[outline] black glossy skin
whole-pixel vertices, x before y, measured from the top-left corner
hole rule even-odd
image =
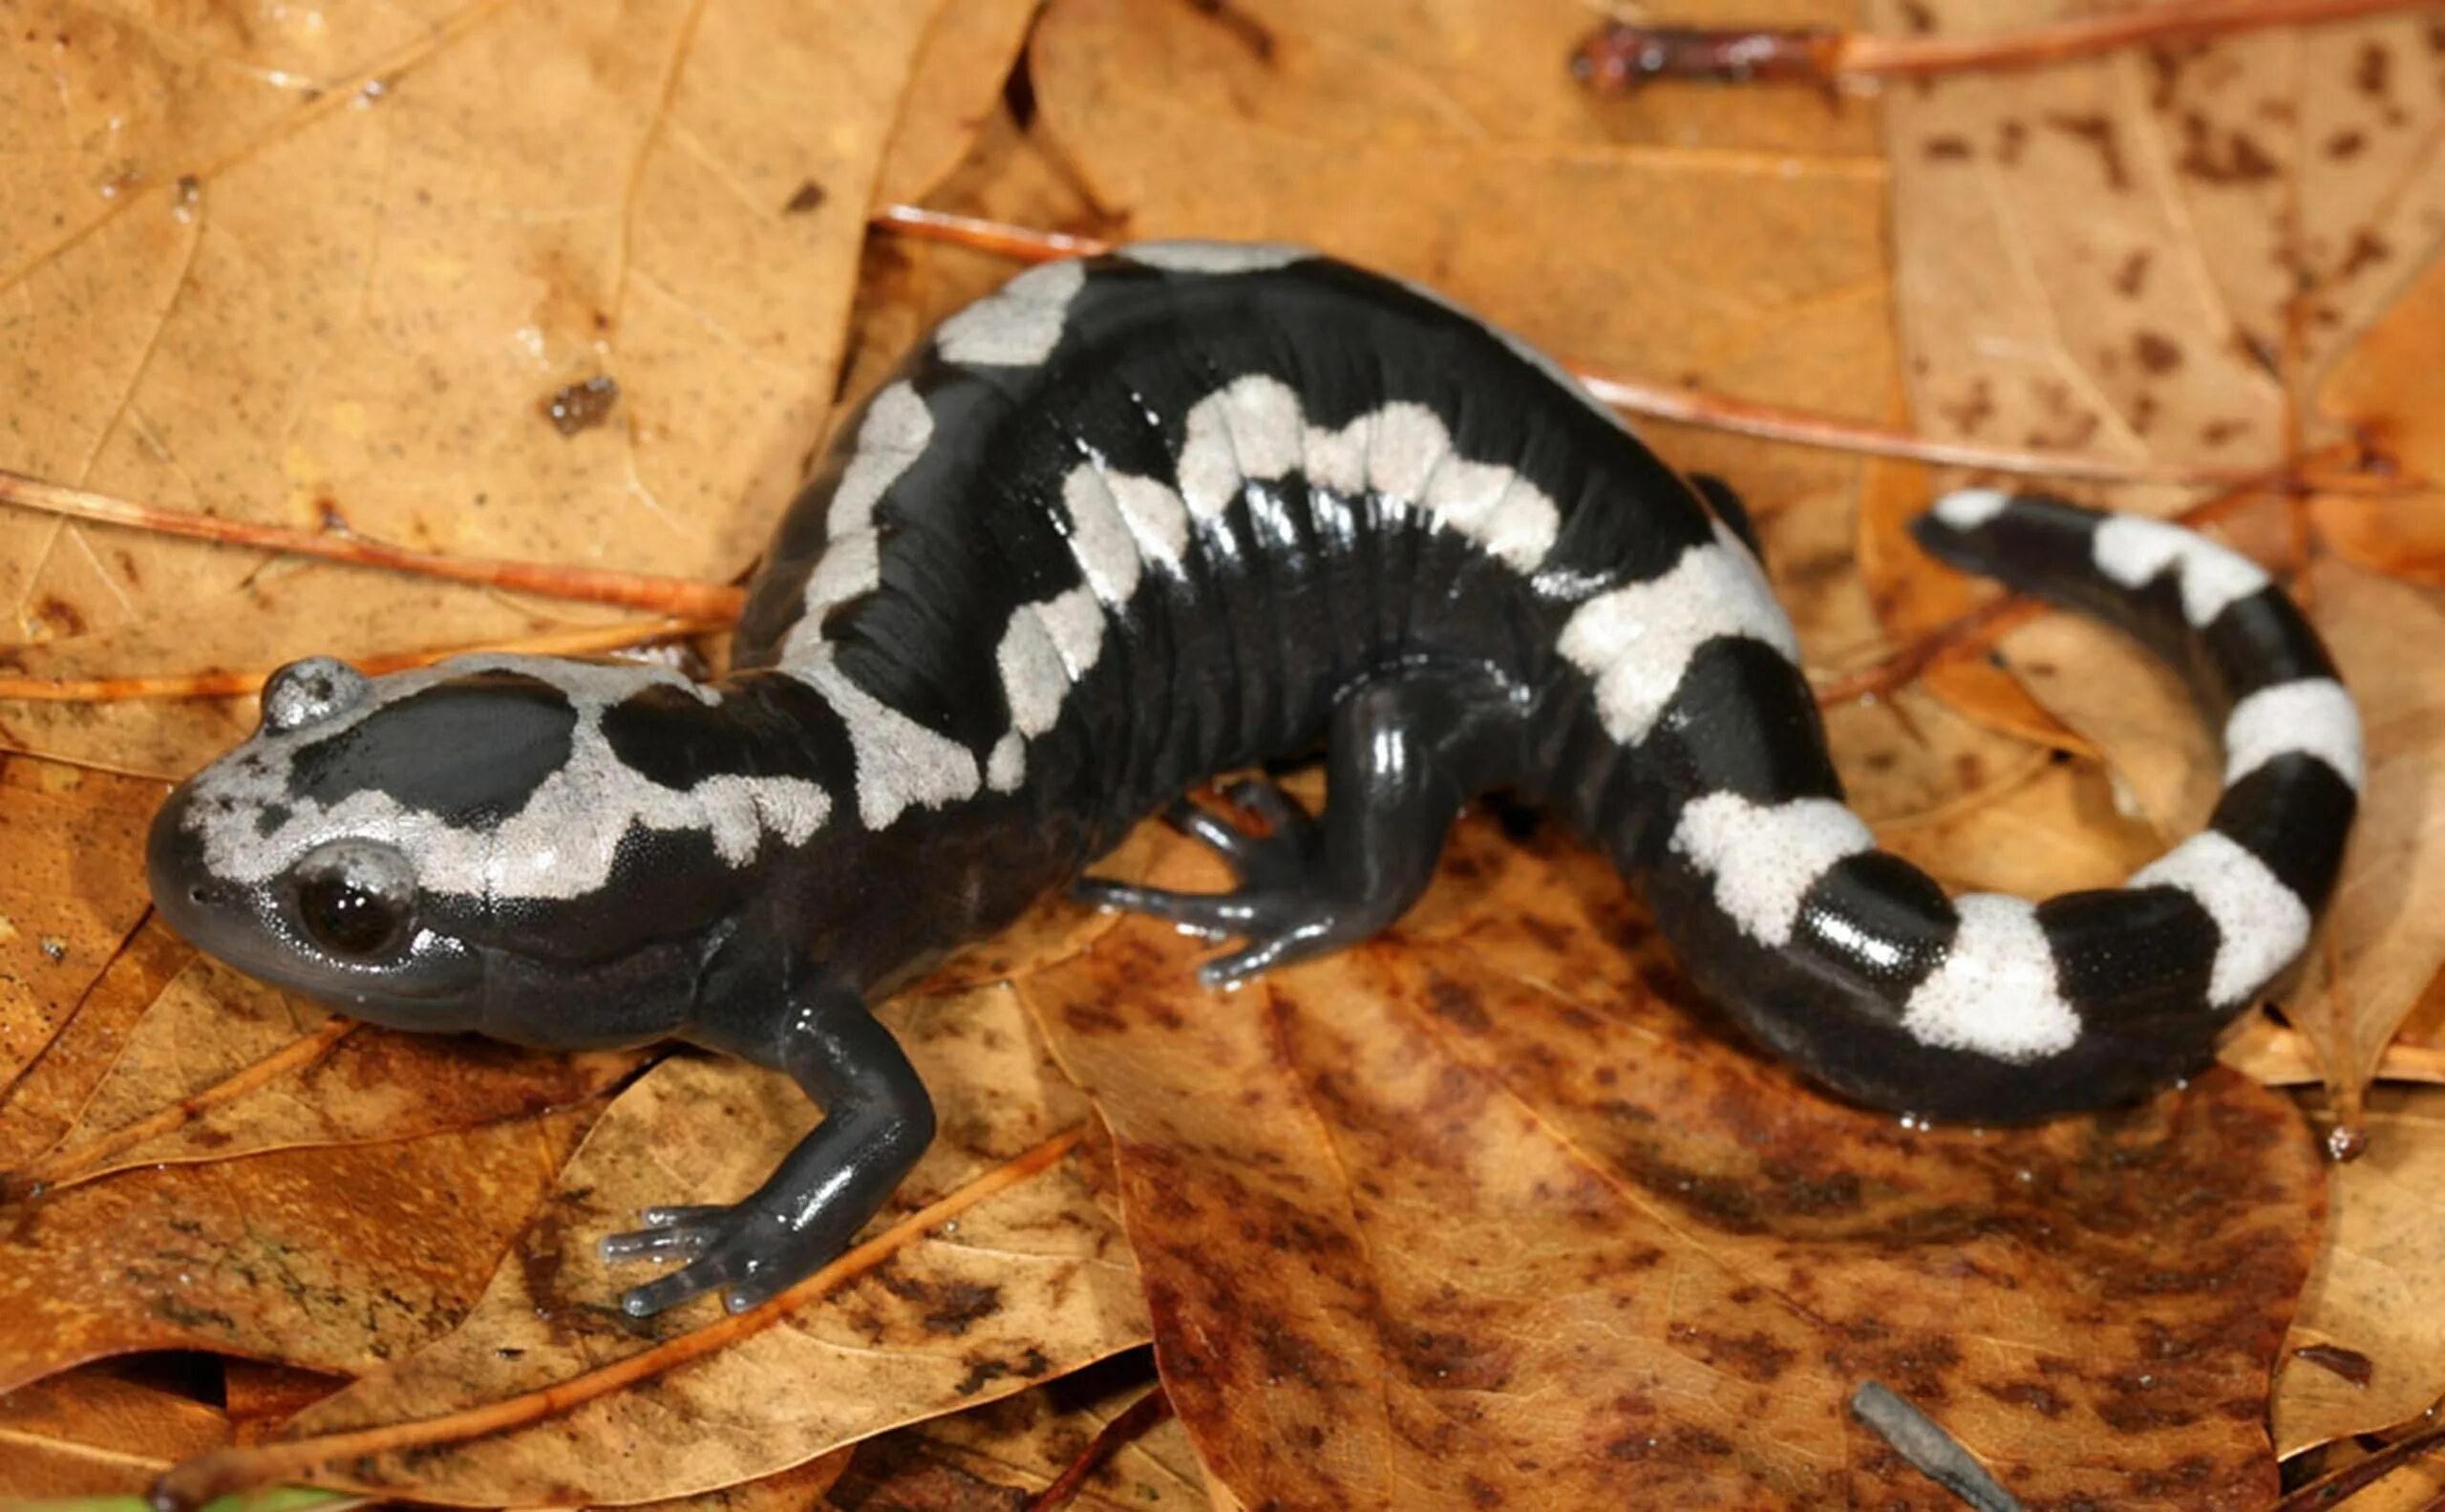
[[[1608,416],[1478,322],[1406,287],[1323,260],[1211,275],[1121,258],[1091,263],[1049,350],[1031,361],[957,364],[929,345],[903,370],[931,433],[879,497],[879,581],[808,624],[804,597],[865,433],[854,418],[782,525],[735,639],[737,669],[709,691],[539,660],[469,671],[405,696],[314,662],[273,682],[264,735],[173,796],[153,833],[154,893],[181,932],[253,971],[376,1021],[573,1048],[677,1035],[790,1072],[826,1110],[826,1121],[736,1208],[657,1208],[606,1253],[686,1263],[624,1298],[640,1314],[718,1288],[749,1307],[835,1256],[915,1163],[935,1128],[926,1090],[865,1005],[895,983],[1074,879],[1144,815],[1164,809],[1224,854],[1243,885],[1207,899],[1089,881],[1086,895],[1243,941],[1205,972],[1222,983],[1370,936],[1401,915],[1428,882],[1451,821],[1471,796],[1506,787],[1553,808],[1642,883],[1697,982],[1769,1045],[1851,1097],[1932,1117],[2007,1121],[2131,1097],[2202,1062],[2232,1011],[2200,1004],[2217,928],[2189,895],[2166,887],[2060,898],[2038,914],[2084,1029],[2070,1046],[2032,1062],[1924,1042],[1904,1026],[1903,1004],[1945,960],[1958,924],[1941,887],[1900,859],[1871,850],[1833,863],[1808,892],[1788,944],[1763,945],[1719,907],[1707,877],[1670,844],[1674,819],[1697,798],[1728,792],[1763,804],[1840,796],[1808,684],[1788,654],[1761,638],[1721,637],[1696,647],[1645,739],[1610,735],[1590,676],[1561,649],[1579,610],[1750,530],[1728,490],[1686,483]],[[1016,609],[1080,586],[1089,568],[1062,490],[1080,470],[1176,483],[1196,406],[1247,374],[1278,378],[1324,432],[1402,401],[1438,416],[1456,457],[1510,469],[1555,506],[1553,540],[1529,572],[1372,486],[1332,489],[1296,470],[1244,481],[1218,514],[1190,527],[1175,572],[1141,555],[1135,592],[1102,602],[1097,655],[1059,692],[1056,718],[1025,743],[1024,779],[998,789],[983,777],[1014,727],[1014,691],[997,655]],[[2184,624],[2169,580],[2136,596],[2097,589],[2083,554],[2095,515],[2030,503],[1978,530],[1929,529],[1933,550],[2115,617],[2187,667],[2216,708],[2258,686],[2331,669],[2280,593],[2232,608],[2202,635]],[[591,760],[606,790],[659,797],[784,778],[829,797],[821,821],[725,853],[710,826],[631,824],[582,886],[509,864],[450,888],[418,816],[507,836],[564,765]],[[270,752],[256,787],[394,799],[361,833],[416,874],[396,948],[360,960],[317,942],[287,854],[213,859],[199,838],[202,807],[229,800],[212,783]],[[2353,795],[2314,760],[2286,756],[2235,789],[2217,823],[2269,857],[2312,908],[2328,889]],[[1176,799],[1196,779],[1308,750],[1323,740],[1329,796],[1320,822],[1263,783],[1234,793],[1270,823],[1262,840]],[[883,771],[904,754],[935,787],[899,805],[874,802]]]

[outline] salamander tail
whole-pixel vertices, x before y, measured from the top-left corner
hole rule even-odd
[[[1873,844],[1839,802],[1813,799],[1769,806],[1719,794],[1689,794],[1650,880],[1650,895],[1704,986],[1755,1032],[1845,1091],[1873,1103],[1945,1118],[2011,1120],[2126,1100],[2206,1062],[2223,1027],[2257,1001],[2302,951],[2333,887],[2364,773],[2360,720],[2322,644],[2297,608],[2255,563],[2189,530],[2139,517],[2093,511],[2056,499],[1979,489],[1950,494],[1913,525],[1920,543],[1937,558],[2117,626],[2179,671],[2222,735],[2223,790],[2207,826],[2115,888],[2070,893],[2037,904],[1987,893],[1948,898],[1923,871]],[[1798,887],[1788,910],[1762,907]]]

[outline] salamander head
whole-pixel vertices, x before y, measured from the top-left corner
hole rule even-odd
[[[327,657],[291,664],[266,684],[258,733],[177,789],[156,819],[148,848],[155,903],[181,934],[244,971],[375,1022],[407,1029],[475,1030],[530,1042],[564,1045],[652,1037],[684,1016],[692,981],[676,940],[706,926],[691,876],[667,876],[678,845],[710,859],[733,815],[710,795],[661,786],[624,759],[619,745],[628,714],[666,721],[673,704],[703,716],[717,695],[663,668],[488,656],[372,679]],[[557,1023],[530,1006],[539,981],[584,989],[590,975],[613,1004],[557,1002]],[[748,849],[776,827],[800,840],[822,815],[784,815],[769,824],[750,806]],[[656,868],[668,886],[648,918],[622,912],[640,892],[630,880]],[[631,964],[657,948],[682,962],[643,970]]]

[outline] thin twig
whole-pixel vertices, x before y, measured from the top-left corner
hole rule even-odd
[[[34,1196],[89,1174],[108,1161],[146,1141],[173,1132],[282,1076],[321,1062],[359,1026],[356,1020],[334,1017],[313,1033],[291,1042],[275,1053],[202,1090],[177,1099],[153,1114],[84,1142],[57,1148],[14,1172],[0,1175],[0,1200]]]
[[[1963,72],[2026,69],[2130,47],[2176,45],[2250,30],[2328,23],[2419,7],[2434,0],[2168,0],[2121,11],[1980,35],[1893,36],[1818,29],[1709,28],[1617,24],[1600,29],[1583,41],[1571,58],[1572,73],[1594,93],[1613,96],[1663,78],[1723,82],[1791,81],[1828,85]]]
[[[537,1390],[430,1417],[290,1440],[212,1451],[178,1466],[156,1481],[149,1500],[164,1512],[199,1508],[215,1498],[270,1481],[309,1476],[348,1462],[421,1446],[460,1442],[530,1425],[727,1348],[869,1270],[967,1209],[1054,1165],[1078,1143],[1084,1130],[1075,1126],[988,1172],[888,1227],[770,1300],[623,1358]]]
[[[1987,650],[2004,635],[2039,615],[2047,607],[2033,596],[2008,592],[1926,629],[1871,664],[1815,685],[1814,695],[1821,708],[1886,694],[1913,681],[1936,662]],[[2209,523],[2259,495],[2258,489],[2245,486],[2216,495],[2173,517],[2175,522],[2193,528]]]
[[[410,550],[343,533],[316,533],[157,507],[0,469],[0,503],[81,521],[527,592],[561,599],[608,604],[655,611],[679,619],[727,621],[735,617],[743,597],[738,588],[679,578]]]
[[[2084,454],[2004,448],[1930,437],[1889,427],[1632,378],[1580,363],[1564,364],[1598,399],[1628,415],[1688,423],[1784,442],[1997,473],[2125,484],[2156,483],[2213,487],[2232,486],[2265,479],[2264,468],[2135,460]],[[2358,474],[2331,479],[2345,491],[2359,491]],[[2330,491],[2329,480],[2322,478],[2316,486]]]
[[[1109,1422],[1051,1484],[1029,1502],[1025,1512],[1053,1512],[1070,1504],[1086,1483],[1087,1479],[1120,1451],[1171,1416],[1172,1405],[1164,1389],[1158,1383]]]
[[[2037,618],[2046,607],[2034,599],[2009,593],[1934,626],[1874,663],[1815,685],[1813,692],[1819,707],[1830,707],[1890,694],[1919,678],[1934,662],[1985,650],[2003,635]]]
[[[2274,1505],[2269,1512],[2319,1512],[2343,1503],[2349,1498],[2445,1443],[2445,1423],[2409,1436],[2338,1470],[2296,1489]]]
[[[490,641],[469,646],[375,654],[357,659],[353,665],[370,676],[430,665],[474,651],[560,656],[585,656],[726,628],[729,619],[656,619],[575,628],[506,641]],[[25,673],[0,673],[0,698],[45,702],[112,702],[132,700],[242,696],[256,692],[276,668],[265,667],[161,676],[57,677]]]
[[[2223,488],[2263,481],[2269,476],[2264,468],[2141,461],[2085,454],[2006,448],[1937,439],[1841,417],[1646,381],[1580,362],[1563,363],[1601,402],[1628,415],[1692,424],[1790,443],[2013,475],[2082,479],[2114,484],[2153,483]],[[1108,242],[895,203],[875,215],[874,225],[896,234],[977,249],[1029,263],[1104,253],[1113,247]],[[2329,492],[2412,491],[2408,482],[2348,470],[2292,480],[2300,488]]]
[[[968,247],[1023,262],[1041,263],[1071,257],[1095,257],[1111,251],[1115,244],[1103,239],[1048,231],[906,204],[890,204],[874,213],[871,224],[877,227],[915,238]]]

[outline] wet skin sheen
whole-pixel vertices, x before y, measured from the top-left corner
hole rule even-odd
[[[2331,886],[2362,775],[2358,721],[2315,635],[2255,564],[2184,530],[1984,489],[1948,496],[1916,528],[1930,552],[2118,625],[2181,670],[2224,735],[2226,789],[2208,828],[2117,888],[2030,902],[1945,891],[1875,840],[1844,804],[1789,623],[1770,595],[1741,503],[1714,480],[1681,479],[1541,356],[1426,291],[1290,247],[1167,242],[1036,268],[945,323],[852,420],[779,527],[737,633],[733,672],[708,684],[648,667],[495,655],[371,680],[327,658],[291,665],[267,684],[259,733],[174,793],[150,841],[155,899],[181,933],[242,969],[376,1023],[574,1049],[681,1037],[790,1072],[826,1117],[743,1203],[653,1209],[607,1255],[681,1262],[623,1299],[641,1315],[714,1288],[749,1307],[833,1258],[899,1184],[935,1132],[927,1091],[867,1006],[894,984],[1061,886],[1237,942],[1204,969],[1220,985],[1365,938],[1396,920],[1425,886],[1461,805],[1494,788],[1541,803],[1607,852],[1644,892],[1696,984],[1767,1047],[1845,1096],[1923,1117],[1992,1123],[2123,1101],[2190,1071],[2298,952]],[[1135,821],[1160,811],[1222,852],[1241,884],[1211,897],[1078,879]],[[1193,782],[1322,745],[1329,785],[1321,818],[1258,781],[1232,790],[1264,834],[1177,800]]]

